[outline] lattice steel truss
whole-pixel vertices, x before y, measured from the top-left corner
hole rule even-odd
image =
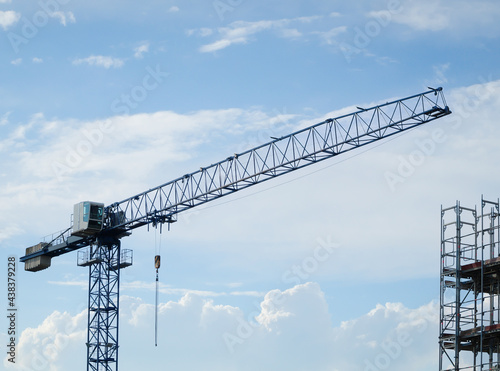
[[[464,207],[458,202],[452,207],[441,209],[442,220],[441,226],[440,325],[440,355],[439,370],[475,370],[500,370],[500,274],[499,201],[488,201],[482,198],[480,210]]]
[[[104,231],[120,238],[129,234],[134,229],[148,224],[173,222],[181,212],[274,178],[411,129],[451,114],[441,87],[426,92],[365,109],[358,107],[358,111],[334,118],[328,119],[239,154],[235,154],[221,161],[121,201],[110,204],[105,209]],[[44,249],[21,257],[21,263],[40,256],[54,257],[89,246],[95,241],[95,236],[81,237],[73,236],[69,228],[51,236]]]
[[[129,230],[150,223],[152,219],[163,218],[168,221],[181,212],[188,209],[262,182],[338,155],[437,119],[452,113],[447,106],[441,87],[427,92],[365,109],[359,108],[356,112],[327,120],[282,137],[245,152],[233,155],[224,160],[149,190],[107,207],[105,213],[108,217],[108,228]],[[109,219],[115,215],[121,215],[115,222]]]
[[[368,108],[358,108],[352,113],[323,121],[244,152],[235,154],[221,161],[119,202],[112,203],[104,209],[103,230],[96,234],[85,235],[73,234],[71,227],[53,235],[37,249],[28,249],[26,255],[19,259],[29,268],[36,258],[48,260],[54,257],[88,247],[89,251],[79,251],[79,265],[90,267],[89,289],[88,370],[97,371],[109,371],[117,367],[118,345],[118,318],[119,270],[127,265],[120,251],[119,239],[130,234],[133,229],[150,224],[174,222],[178,213],[310,165],[383,139],[451,114],[450,110],[446,103],[442,88],[431,89],[426,92]]]
[[[79,266],[89,266],[88,324],[87,343],[87,371],[109,371],[118,370],[118,329],[120,269],[132,264],[130,250],[121,251],[120,242],[117,238],[100,237],[95,245],[91,245],[87,251],[79,251],[78,262]]]

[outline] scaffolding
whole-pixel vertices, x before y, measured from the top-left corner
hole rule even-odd
[[[482,198],[480,209],[463,207],[458,200],[455,206],[441,209],[441,246],[440,295],[440,329],[439,340],[440,352],[439,371],[478,370],[500,370],[500,276],[499,201],[488,201]]]

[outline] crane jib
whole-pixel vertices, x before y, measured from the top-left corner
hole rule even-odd
[[[76,250],[94,243],[98,235],[111,234],[119,238],[130,234],[133,229],[150,224],[172,222],[176,220],[176,215],[184,211],[235,192],[302,168],[435,120],[452,113],[446,103],[442,88],[436,88],[420,94],[374,106],[370,108],[358,108],[355,112],[323,121],[241,153],[232,155],[221,161],[119,202],[114,203],[104,208],[102,231],[86,236],[84,232],[77,236],[69,230],[62,233],[48,243],[32,247],[19,261],[24,262],[41,256],[52,257]]]
[[[346,115],[324,121],[242,153],[233,155],[218,163],[209,166],[122,201],[106,207],[107,216],[119,214],[123,216],[123,223],[118,224],[108,223],[107,228],[130,230],[149,223],[156,218],[171,220],[180,212],[275,177],[326,159],[434,120],[451,113],[444,99],[441,87],[425,93],[359,111]]]
[[[156,226],[175,221],[178,213],[265,181],[327,159],[445,116],[451,113],[445,101],[442,89],[438,88],[413,96],[365,109],[361,108],[350,114],[328,119],[244,152],[228,157],[224,160],[122,201],[106,207],[101,203],[84,201],[74,206],[72,226],[27,249],[25,255],[19,259],[25,263],[25,270],[34,272],[49,268],[52,258],[78,249],[77,265],[89,268],[88,318],[87,335],[87,369],[92,371],[118,369],[118,330],[120,270],[133,264],[132,250],[122,249],[120,238],[131,234],[133,229],[146,225]],[[160,255],[155,258],[156,278],[155,319],[155,346],[157,343],[159,290],[158,270],[160,266]]]

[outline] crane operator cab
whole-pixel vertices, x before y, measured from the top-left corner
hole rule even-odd
[[[74,205],[73,224],[73,228],[72,235],[84,237],[93,235],[101,231],[103,227],[104,211],[104,204],[86,201]]]

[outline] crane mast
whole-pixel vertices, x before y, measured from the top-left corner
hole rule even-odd
[[[430,89],[426,92],[368,108],[358,108],[355,112],[323,121],[241,153],[236,153],[217,163],[210,165],[139,194],[109,205],[86,201],[75,205],[73,225],[51,239],[26,249],[26,255],[19,259],[25,263],[25,270],[36,271],[49,268],[52,258],[78,249],[78,265],[89,267],[88,333],[87,340],[87,370],[118,370],[118,353],[119,271],[132,264],[132,255],[130,250],[121,249],[120,239],[131,234],[132,230],[142,226],[175,222],[179,213],[255,185],[397,134],[445,116],[452,113],[446,103],[442,88]]]

